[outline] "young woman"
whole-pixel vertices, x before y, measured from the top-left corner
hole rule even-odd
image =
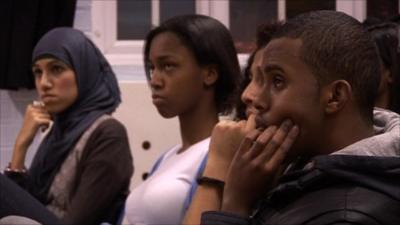
[[[126,131],[122,124],[110,116],[121,102],[118,84],[114,73],[102,54],[82,32],[71,28],[57,28],[47,33],[38,43],[34,49],[32,61],[32,69],[40,101],[27,106],[23,125],[16,141],[12,159],[6,171],[6,175],[25,188],[52,212],[66,224],[98,224],[102,222],[114,222],[118,216],[120,209],[126,198],[133,169],[132,159]],[[39,146],[29,171],[24,168],[26,152],[36,133],[42,129],[49,129],[48,134]]]
[[[240,70],[232,38],[226,27],[218,21],[210,17],[199,15],[187,15],[171,18],[153,30],[147,35],[144,51],[145,68],[152,93],[153,103],[161,115],[166,118],[178,117],[180,125],[181,143],[164,153],[156,164],[154,171],[148,179],[134,190],[128,198],[126,212],[128,221],[132,224],[180,224],[190,198],[191,189],[201,165],[207,154],[212,129],[219,120],[219,114],[225,114],[231,112],[241,80]]]

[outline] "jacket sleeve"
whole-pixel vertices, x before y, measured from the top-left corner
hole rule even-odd
[[[133,163],[130,149],[126,131],[123,125],[115,120],[111,120],[103,123],[97,128],[89,139],[83,152],[81,161],[77,169],[78,177],[68,211],[63,219],[66,224],[98,224],[106,221],[101,221],[106,214],[109,214],[110,209],[115,201],[121,198],[123,203],[128,193],[130,181],[133,171]]]
[[[230,213],[219,211],[209,211],[203,213],[201,219],[201,225],[250,225],[250,219],[241,217],[237,215]]]
[[[201,220],[201,225],[251,225],[260,224],[253,220],[241,217],[237,215],[225,212],[219,211],[209,211],[203,213]],[[353,221],[351,218],[347,219],[343,219],[343,217],[334,214],[337,213],[328,213],[327,215],[321,216],[314,220],[309,221],[305,224],[310,225],[357,225],[361,224],[366,225],[378,225],[377,221],[373,221],[371,217],[368,221],[364,219],[361,223]],[[264,224],[261,220],[261,224]]]
[[[390,224],[397,224],[397,222],[388,220],[386,221],[379,220],[378,218],[374,217],[367,212],[363,211],[359,209],[343,209],[341,210],[332,210],[332,211],[319,216],[314,217],[307,222],[307,225],[360,225],[358,224],[367,225]]]

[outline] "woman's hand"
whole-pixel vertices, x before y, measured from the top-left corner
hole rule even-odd
[[[290,120],[285,120],[278,129],[276,126],[271,126],[262,131],[255,129],[247,134],[235,156],[230,166],[224,191],[223,199],[222,210],[232,212],[244,216],[248,216],[252,207],[259,197],[263,194],[272,186],[276,176],[280,176],[283,162],[288,152],[296,138],[299,132],[299,128],[293,125]]]
[[[46,129],[50,125],[51,121],[51,117],[50,115],[43,105],[35,104],[29,104],[26,109],[26,110],[22,127],[17,137],[14,148],[13,155],[10,167],[13,169],[20,169],[24,167],[25,156],[28,148],[32,142],[39,128]]]
[[[204,176],[212,177],[224,181],[231,162],[235,154],[239,148],[242,141],[247,133],[251,130],[255,128],[255,120],[254,116],[250,116],[247,121],[241,121],[237,122],[228,120],[219,122],[214,128],[212,133],[211,138],[208,156],[207,165],[204,172]]]
[[[18,142],[22,144],[29,145],[30,145],[37,132],[39,128],[41,128],[45,130],[49,126],[51,121],[51,117],[43,105],[37,105],[29,104],[26,109],[23,125],[18,136],[17,141]]]

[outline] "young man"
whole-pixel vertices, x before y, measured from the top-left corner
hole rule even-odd
[[[399,224],[400,220],[400,133],[399,115],[386,111],[372,111],[379,83],[379,59],[372,41],[359,22],[343,13],[332,11],[316,11],[297,16],[286,23],[265,48],[262,61],[258,64],[258,73],[253,74],[251,82],[242,95],[242,100],[246,103],[249,119],[245,122],[224,122],[217,125],[213,131],[208,162],[203,177],[199,179],[199,186],[184,223],[198,223],[198,216],[203,212],[202,225],[255,224]]]

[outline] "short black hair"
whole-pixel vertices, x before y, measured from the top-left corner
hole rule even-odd
[[[224,114],[230,113],[234,106],[239,91],[239,87],[242,77],[236,51],[232,37],[228,29],[222,23],[215,19],[204,15],[183,15],[174,17],[166,21],[148,33],[145,41],[144,54],[144,60],[146,75],[148,80],[150,79],[149,54],[151,44],[154,37],[163,32],[171,32],[178,36],[178,37],[187,48],[191,50],[199,66],[212,65],[216,66],[219,77],[216,83],[215,90],[215,101],[219,113]]]
[[[319,11],[313,11],[299,15],[287,21],[277,32],[273,38],[280,38],[284,37],[289,38],[298,39],[302,40],[301,55],[302,60],[309,66],[316,78],[320,86],[335,80],[342,79],[347,81],[351,85],[353,93],[361,115],[367,122],[372,123],[373,109],[378,90],[380,78],[380,70],[379,57],[376,51],[374,43],[368,33],[358,21],[350,16],[338,11],[323,10]]]
[[[398,113],[400,113],[400,45],[399,40],[400,28],[398,24],[390,22],[384,22],[379,24],[375,24],[367,27],[367,29],[371,35],[376,45],[381,59],[384,67],[389,70],[393,78],[393,84],[390,88],[390,100],[389,104],[388,109]]]

